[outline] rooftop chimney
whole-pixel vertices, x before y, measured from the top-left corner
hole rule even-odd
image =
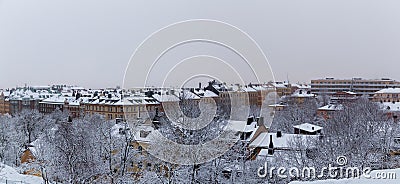
[[[282,137],[282,132],[281,131],[277,131],[277,134],[276,135],[278,138]]]
[[[270,137],[270,142],[268,148],[268,153],[269,155],[273,155],[274,153],[274,148],[272,140],[273,136],[271,134]]]
[[[254,120],[255,119],[251,116],[252,117],[248,117],[247,121],[247,125],[251,125],[251,124]]]

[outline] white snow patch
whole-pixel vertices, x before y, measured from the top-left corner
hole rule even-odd
[[[5,165],[0,165],[0,183],[17,183],[36,184],[41,184],[43,183],[43,179],[39,177],[36,176],[19,174],[15,169],[9,166]]]

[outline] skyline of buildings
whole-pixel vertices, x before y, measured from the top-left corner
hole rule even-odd
[[[400,82],[390,79],[385,78],[376,80],[356,78],[350,79],[341,79],[327,78],[311,80],[311,85],[305,84],[294,84],[285,82],[273,82],[262,84],[249,84],[244,86],[237,84],[228,84],[215,81],[209,81],[207,86],[202,86],[200,82],[197,88],[165,88],[149,87],[143,88],[121,89],[121,87],[100,89],[87,89],[82,87],[67,85],[37,86],[28,86],[15,88],[8,90],[0,90],[0,114],[16,114],[24,109],[35,109],[42,113],[51,113],[57,109],[68,111],[73,118],[84,114],[98,114],[103,115],[106,119],[127,118],[141,118],[145,112],[150,112],[163,111],[165,107],[169,107],[171,102],[178,102],[184,98],[194,101],[198,104],[201,99],[206,103],[211,103],[215,102],[219,108],[225,108],[237,103],[243,102],[244,105],[254,108],[260,108],[265,100],[267,94],[274,91],[280,99],[276,100],[275,104],[267,104],[272,108],[276,110],[281,110],[285,107],[285,103],[295,102],[296,103],[302,103],[309,98],[315,98],[324,95],[328,95],[333,106],[320,107],[322,111],[327,111],[336,110],[331,108],[348,101],[354,101],[359,97],[365,95],[371,100],[375,102],[379,102],[387,109],[400,111]],[[282,97],[288,97],[283,100]],[[324,116],[328,116],[325,112]]]
[[[335,77],[330,75],[323,77],[316,77],[312,78],[307,81],[299,81],[294,77],[283,79],[275,79],[275,81],[260,81],[265,84],[274,82],[277,83],[286,83],[306,85],[310,85],[318,80],[340,80],[348,82],[359,80],[363,80],[380,81],[393,81],[400,84],[400,79],[393,78],[389,77],[377,77],[373,78],[359,77],[360,76],[354,77]],[[0,83],[0,90],[12,89],[13,88],[28,87],[26,86],[40,88],[56,87],[61,88],[62,86],[77,87],[84,87],[88,89],[107,89],[122,88],[123,84],[122,83],[117,83],[113,85],[109,85],[97,87],[86,85],[82,85],[78,82],[74,82],[68,81],[70,82],[55,82],[33,83],[27,82],[16,84],[13,86],[3,86]],[[194,88],[198,87],[198,83],[193,83],[192,85],[184,86],[183,88]],[[143,86],[143,88],[160,88],[161,86],[151,85]],[[182,88],[183,87],[172,86],[163,86],[165,88]],[[252,83],[255,81],[250,81],[247,83]],[[201,83],[206,83],[205,81]],[[190,84],[189,82],[185,84]],[[231,85],[235,85],[230,83],[229,83]],[[134,87],[130,87],[133,89]],[[221,82],[224,83],[224,81]]]

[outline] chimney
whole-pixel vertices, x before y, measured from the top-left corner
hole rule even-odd
[[[312,130],[314,130],[314,127],[312,127]]]
[[[268,148],[268,153],[269,155],[273,155],[274,153],[274,148],[272,140],[273,136],[271,134],[270,137],[270,142]]]
[[[247,120],[247,125],[249,125],[253,122],[253,118],[252,117],[248,117]]]
[[[277,131],[276,135],[278,138],[282,137],[282,132],[281,131]]]
[[[201,83],[202,82],[199,82],[199,88],[200,90],[202,86]]]

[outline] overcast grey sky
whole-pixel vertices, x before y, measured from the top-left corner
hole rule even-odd
[[[156,1],[105,1],[101,0],[81,1],[65,1],[44,0],[30,1],[0,0],[0,89],[19,85],[74,84],[92,88],[111,87],[121,84],[128,61],[135,48],[148,36],[156,30],[175,22],[191,19],[213,19],[223,21],[238,27],[254,38],[268,57],[271,66],[277,80],[286,80],[287,74],[292,82],[308,82],[312,79],[325,77],[348,78],[353,77],[376,78],[387,77],[400,80],[400,1],[396,0],[373,1],[367,0],[335,0],[327,1],[315,0],[293,1],[244,1],[238,2],[209,0],[205,1],[170,0]]]

